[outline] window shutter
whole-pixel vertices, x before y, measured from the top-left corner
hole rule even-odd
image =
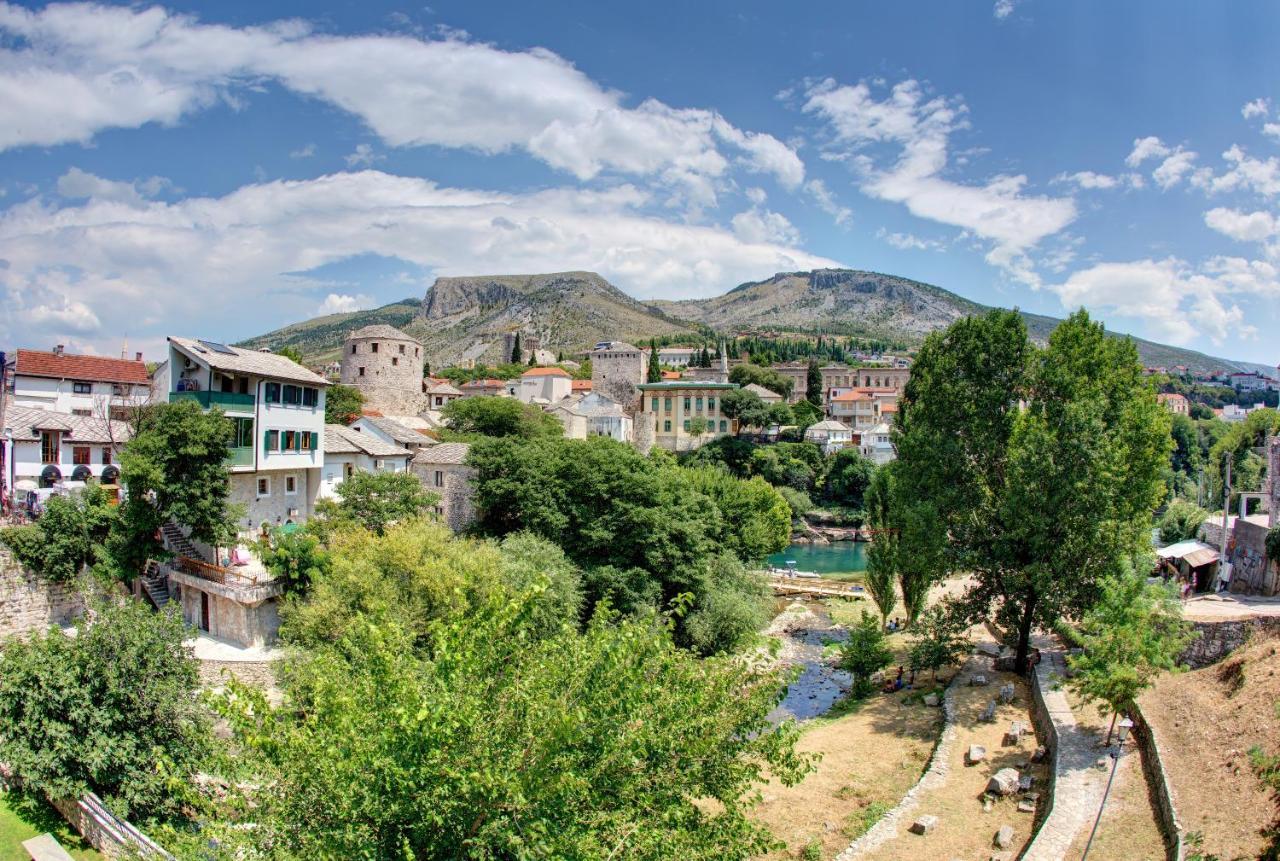
[[[311,447],[312,451],[319,451],[319,434],[316,432],[311,432]]]

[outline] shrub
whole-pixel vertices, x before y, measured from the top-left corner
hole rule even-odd
[[[1162,543],[1169,544],[1195,538],[1200,527],[1208,517],[1208,512],[1193,503],[1182,500],[1175,500],[1167,508],[1159,523],[1159,533]]]
[[[851,674],[853,683],[851,694],[856,699],[862,699],[874,692],[872,676],[892,663],[893,655],[887,644],[883,627],[874,615],[864,612],[859,622],[850,628],[849,639],[841,646],[837,666]]]
[[[792,520],[797,521],[813,510],[813,504],[808,494],[803,491],[784,486],[777,489],[787,503],[790,509]]]
[[[704,655],[734,652],[752,640],[769,621],[768,599],[770,591],[763,577],[746,570],[742,563],[729,553],[712,559],[704,588],[693,609],[685,621],[684,632],[691,648]]]

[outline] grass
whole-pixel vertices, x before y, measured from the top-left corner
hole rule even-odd
[[[882,801],[872,801],[860,811],[848,816],[848,824],[845,830],[845,836],[852,840],[859,838],[872,828],[878,820],[892,809],[892,805]]]
[[[22,846],[23,841],[45,833],[51,833],[76,861],[105,861],[105,857],[84,841],[48,803],[40,799],[0,791],[0,861],[29,861],[29,856]]]

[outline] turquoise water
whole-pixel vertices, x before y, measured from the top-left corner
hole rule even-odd
[[[824,545],[803,543],[790,545],[785,551],[768,557],[768,562],[777,567],[785,567],[786,561],[795,561],[797,570],[828,574],[866,571],[866,550],[868,545],[864,542],[842,541]]]

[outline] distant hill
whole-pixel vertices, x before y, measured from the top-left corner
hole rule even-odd
[[[420,339],[433,367],[471,360],[493,363],[504,361],[503,335],[517,330],[538,335],[543,349],[574,354],[605,338],[639,342],[655,336],[688,334],[691,343],[698,343],[709,329],[728,334],[741,331],[814,332],[881,338],[915,346],[929,333],[988,308],[933,285],[881,273],[830,269],[778,274],[763,281],[745,283],[720,296],[702,300],[640,302],[632,298],[593,272],[568,272],[537,275],[505,275],[438,278],[421,302],[408,299],[372,310],[330,315],[299,323],[241,342],[252,348],[295,346],[313,363],[337,359],[346,333],[371,323],[393,324]],[[1258,370],[1264,366],[1211,357],[1201,353],[1134,338],[1144,363],[1149,366],[1185,365],[1198,370]],[[1043,343],[1060,319],[1022,312],[1032,338]]]

